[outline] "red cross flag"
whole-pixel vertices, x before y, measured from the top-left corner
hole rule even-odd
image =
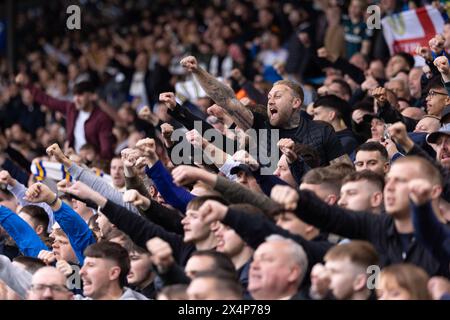
[[[398,52],[406,52],[414,55],[417,46],[428,46],[428,41],[438,33],[442,33],[444,26],[444,20],[439,10],[431,6],[426,6],[419,8],[406,11],[386,17],[381,20],[384,36],[389,47],[391,55]]]

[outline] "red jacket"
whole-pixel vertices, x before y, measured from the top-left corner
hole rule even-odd
[[[100,153],[100,158],[107,160],[111,159],[113,155],[113,143],[114,139],[112,133],[113,122],[111,118],[96,105],[84,125],[85,135],[87,143],[94,145]],[[78,112],[74,103],[69,101],[58,100],[50,96],[41,90],[31,85],[27,87],[29,89],[35,101],[40,104],[44,105],[53,110],[58,111],[64,114],[66,119],[66,128],[67,136],[70,146],[74,146],[74,130]]]

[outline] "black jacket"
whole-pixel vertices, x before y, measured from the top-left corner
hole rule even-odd
[[[408,262],[421,267],[431,275],[447,275],[449,271],[447,266],[441,266],[428,250],[413,237],[410,243],[408,250],[404,252],[401,242],[400,235],[396,229],[394,224],[394,220],[391,216],[386,214],[376,215],[372,213],[351,211],[335,206],[330,206],[315,196],[314,192],[306,191],[299,191],[299,199],[296,212],[300,219],[319,228],[323,231],[337,234],[352,239],[366,240],[372,243],[379,253],[381,267],[397,263],[401,263]]]
[[[191,255],[195,250],[195,246],[191,244],[187,244],[183,242],[183,236],[167,231],[163,228],[121,206],[114,203],[108,200],[105,206],[101,211],[109,220],[113,224],[128,235],[134,243],[143,248],[146,248],[146,242],[152,238],[158,237],[169,243],[173,251],[173,255],[176,262],[181,265],[184,266]]]
[[[450,200],[450,173],[449,169],[443,167],[439,162],[434,159],[423,149],[419,145],[415,143],[413,147],[407,154],[408,156],[410,155],[414,155],[422,157],[434,164],[435,166],[440,172],[442,178],[443,184],[443,188],[441,196],[443,199],[449,202]]]
[[[148,209],[141,212],[145,218],[154,223],[162,227],[166,230],[180,235],[184,235],[183,225],[181,224],[182,216],[178,211],[164,206],[160,204],[155,200],[151,199],[150,207]]]
[[[229,151],[232,156],[234,150],[238,150],[238,144],[236,140],[232,140],[224,135],[216,129],[210,124],[196,115],[184,105],[182,106],[178,104],[177,105],[175,110],[168,109],[167,113],[177,121],[183,125],[186,129],[190,130],[197,129],[203,137],[207,130],[212,130],[215,132],[214,137],[221,137],[218,142],[215,138],[214,141],[210,141],[215,145],[226,152]],[[226,146],[235,146],[230,152]],[[198,123],[196,127],[195,122],[200,123],[201,121],[201,130],[199,130]]]
[[[308,259],[308,266],[307,275],[308,275],[313,265],[323,261],[323,257],[328,250],[334,245],[326,241],[309,241],[298,235],[290,233],[290,232],[278,226],[273,222],[263,216],[243,212],[233,209],[229,209],[225,217],[222,222],[234,229],[237,234],[251,247],[256,250],[260,244],[262,244],[268,236],[275,234],[291,239],[298,243],[303,247]],[[309,277],[305,276],[304,282],[309,281]]]

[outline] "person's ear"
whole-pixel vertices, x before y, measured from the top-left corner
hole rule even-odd
[[[111,267],[109,271],[109,279],[111,280],[115,280],[119,278],[121,272],[121,268],[118,266],[113,266],[115,267]]]
[[[383,200],[383,193],[381,192],[377,192],[373,193],[370,199],[370,204],[372,208],[377,208],[382,204]]]
[[[44,227],[42,225],[38,225],[35,230],[35,231],[37,235],[41,235],[44,231]]]
[[[332,110],[334,111],[329,111],[328,115],[328,119],[330,122],[334,120],[336,117],[336,111]]]
[[[432,186],[431,195],[431,199],[434,200],[439,198],[442,192],[442,186],[438,185],[434,185]]]
[[[353,283],[353,291],[355,292],[362,291],[363,289],[367,287],[367,278],[365,274],[358,274],[354,280]]]
[[[150,186],[149,191],[149,195],[150,193],[151,198],[155,198],[156,196],[156,188],[154,186]]]
[[[390,168],[390,164],[388,160],[386,163],[385,161],[384,168],[384,173],[387,173],[388,172]]]
[[[292,105],[292,109],[295,110],[300,109],[302,105],[302,100],[298,97],[294,97],[293,100]]]
[[[308,234],[314,231],[315,229],[315,227],[311,225],[307,224],[306,224],[305,228],[305,232]]]
[[[325,198],[325,202],[329,205],[333,205],[337,203],[336,202],[338,201],[338,196],[334,194],[330,194]]]
[[[301,272],[301,268],[297,265],[292,267],[287,278],[288,282],[292,283],[297,281],[299,277]]]
[[[450,96],[447,96],[445,99],[445,105],[449,105],[450,103]]]

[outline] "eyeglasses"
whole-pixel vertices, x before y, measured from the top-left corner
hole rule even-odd
[[[428,94],[428,96],[432,97],[437,95],[441,95],[448,96],[448,94],[447,93],[437,92],[433,90],[430,90]]]
[[[53,285],[37,284],[33,284],[35,285],[31,285],[31,290],[35,291],[36,292],[44,292],[47,288],[54,292],[63,293],[63,292],[67,292],[68,290],[65,286],[59,285]]]

